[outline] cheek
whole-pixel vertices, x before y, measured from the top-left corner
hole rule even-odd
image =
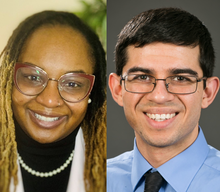
[[[144,99],[141,99],[145,96],[142,94],[137,94],[128,92],[124,90],[123,89],[122,96],[123,106],[124,108],[128,108],[131,109],[132,107],[132,110],[135,110],[136,106]]]
[[[197,91],[196,93],[188,95],[182,96],[182,98],[181,99],[183,104],[185,108],[186,119],[190,119],[196,122],[199,120],[200,115],[201,111],[202,99],[202,95],[201,91]]]
[[[66,103],[71,112],[71,116],[70,119],[76,119],[74,120],[79,119],[76,121],[82,121],[87,111],[88,103],[86,99],[85,100],[80,102],[81,103]]]
[[[14,113],[15,114],[19,114],[17,113],[23,106],[24,108],[24,104],[28,101],[27,100],[24,95],[19,92],[15,87],[13,87],[12,92],[12,106]]]
[[[21,127],[25,127],[25,126],[27,122],[26,111],[27,105],[31,99],[26,97],[26,96],[22,94],[14,87],[13,86],[12,95],[12,106],[13,114],[15,118],[20,125]]]
[[[123,107],[125,115],[127,120],[130,124],[135,126],[135,125],[139,120],[138,112],[139,110],[139,104],[142,100],[143,96],[142,94],[135,94],[127,92],[123,95]]]

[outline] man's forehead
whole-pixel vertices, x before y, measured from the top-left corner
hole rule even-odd
[[[155,73],[155,68],[162,68],[171,73],[175,73],[176,69],[183,70],[188,69],[199,72],[201,68],[199,60],[200,60],[200,53],[199,46],[194,47],[190,46],[180,46],[172,44],[164,43],[151,43],[153,44],[146,45],[142,47],[137,47],[133,45],[128,46],[126,50],[126,63],[123,69],[123,73],[128,73],[136,70],[137,72],[137,68],[141,69],[140,72],[147,69],[149,73]]]
[[[186,49],[193,54],[196,53],[197,53],[198,58],[200,55],[200,49],[199,45],[187,45],[189,46],[181,45],[177,45],[172,43],[155,42],[141,46],[135,45],[131,45],[127,46],[126,51],[126,55],[128,59],[129,57],[129,55],[139,50],[147,49],[148,52],[152,54],[159,49],[163,50],[164,51],[171,51],[175,50],[179,51],[180,54],[184,48],[185,49]]]

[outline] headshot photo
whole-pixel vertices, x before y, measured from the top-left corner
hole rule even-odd
[[[141,1],[137,2],[129,1],[122,1],[108,4],[108,34],[107,38],[108,46],[107,70],[108,78],[108,102],[107,119],[107,192],[120,191],[183,192],[204,191],[220,191],[220,185],[218,181],[220,177],[220,151],[218,121],[220,101],[218,92],[220,71],[219,58],[220,41],[218,36],[219,28],[216,19],[220,16],[217,12],[218,3],[208,3],[204,1],[165,1]]]
[[[105,51],[106,41],[106,1],[80,2],[65,1],[55,2],[51,1],[46,3],[36,2],[31,5],[29,1],[21,0],[17,5],[16,13],[11,16],[3,11],[7,17],[1,19],[1,24],[8,16],[8,23],[16,21],[15,25],[8,26],[8,36],[5,44],[1,45],[0,68],[0,192],[70,192],[74,191],[85,192],[101,192],[106,191],[106,55]],[[89,16],[93,21],[96,17],[96,22],[89,25]],[[5,9],[11,7],[6,2]],[[28,3],[29,9],[25,10]],[[15,12],[16,7],[11,11]],[[15,18],[16,14],[19,19]]]
[[[107,71],[108,75],[111,73],[116,71],[115,66],[114,56],[114,52],[118,36],[120,32],[126,23],[136,15],[143,11],[153,8],[170,7],[176,7],[181,8],[191,13],[196,15],[208,28],[211,34],[216,55],[215,62],[215,68],[213,74],[216,76],[220,77],[220,52],[217,50],[220,50],[220,39],[219,35],[220,31],[220,27],[218,27],[217,19],[220,15],[217,10],[219,5],[217,2],[208,3],[207,1],[177,1],[169,0],[165,2],[161,1],[147,1],[149,2],[142,1],[134,6],[134,1],[126,1],[126,3],[122,0],[121,2],[111,1],[108,2],[108,46]],[[133,130],[128,123],[124,115],[123,108],[118,105],[113,99],[110,92],[109,88],[107,89],[108,99],[108,116],[107,125],[108,129],[107,131],[108,139],[107,154],[108,158],[113,157],[125,151],[133,149],[133,143],[129,142],[134,138]],[[202,127],[208,141],[208,143],[217,148],[220,149],[220,145],[219,138],[220,131],[218,128],[218,122],[220,111],[220,94],[217,94],[214,102],[206,109],[202,111],[200,120],[200,124]],[[121,9],[125,10],[121,15]]]

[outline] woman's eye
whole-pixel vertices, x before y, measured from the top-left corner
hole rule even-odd
[[[39,82],[40,81],[40,77],[39,76],[29,75],[27,76],[26,76],[29,80],[34,81],[38,81]]]
[[[81,86],[77,83],[73,82],[69,82],[67,85],[68,87],[75,88],[76,88]]]

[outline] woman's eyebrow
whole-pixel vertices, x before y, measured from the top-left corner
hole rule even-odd
[[[195,71],[189,68],[183,68],[181,69],[171,69],[170,72],[171,74],[175,75],[184,73],[196,76],[198,77],[198,73]]]
[[[87,73],[83,70],[72,70],[74,71],[69,71],[65,72],[65,74],[70,73],[85,73],[85,74]]]

